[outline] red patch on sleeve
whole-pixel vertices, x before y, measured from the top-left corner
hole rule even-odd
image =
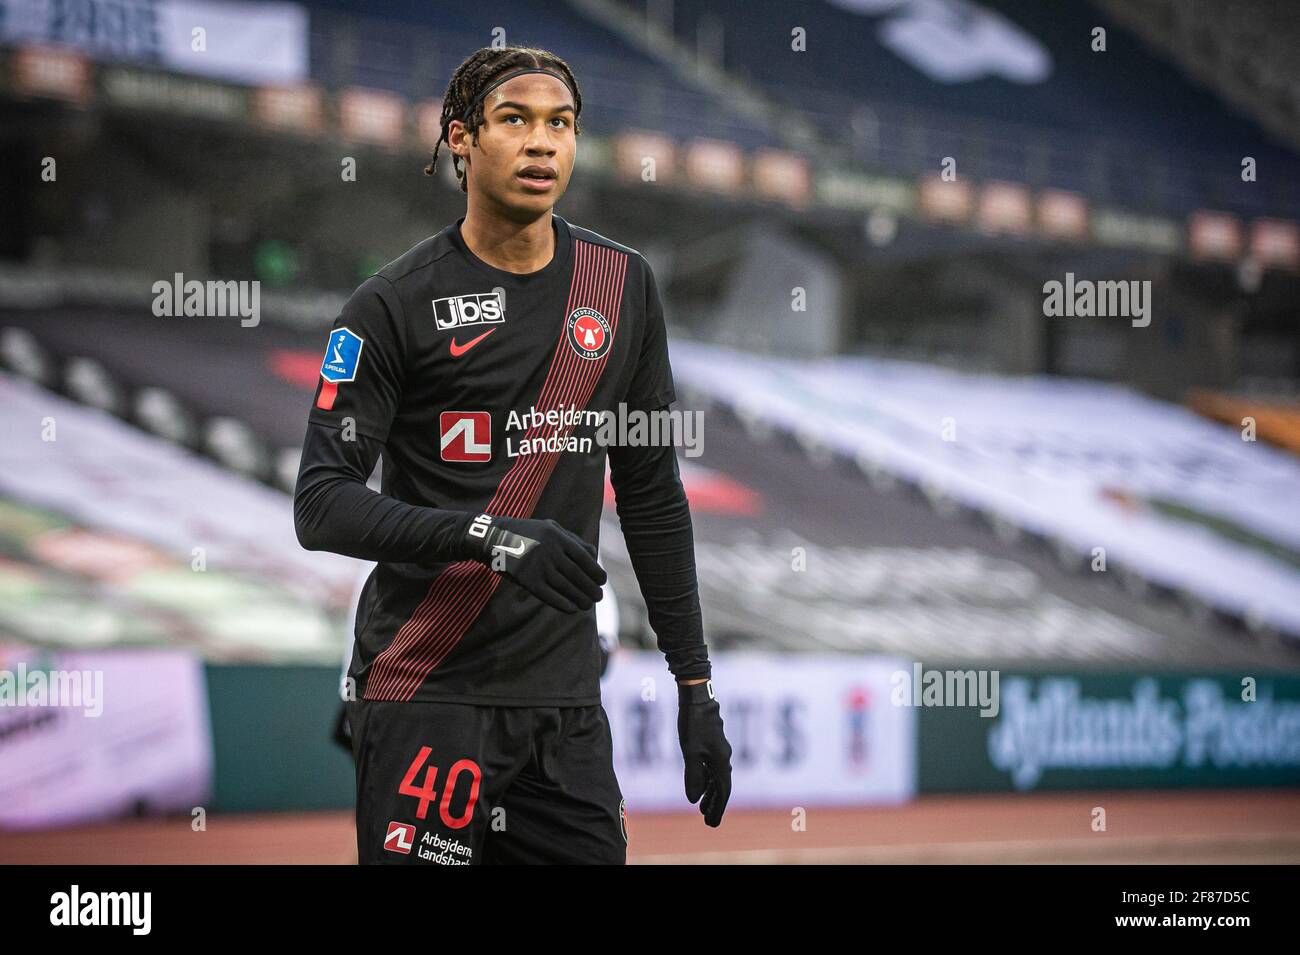
[[[338,387],[336,383],[327,381],[323,381],[316,403],[316,407],[325,410],[332,410],[337,393]]]

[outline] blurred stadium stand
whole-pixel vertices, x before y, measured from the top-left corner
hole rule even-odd
[[[1300,76],[1293,53],[1300,44],[1300,24],[1285,4],[1258,3],[1251,0],[1100,0],[1100,5],[1115,19],[1128,25],[1154,47],[1167,53],[1186,73],[1211,88],[1238,109],[1256,119],[1294,146],[1300,146]]]
[[[304,4],[311,12],[311,78],[331,93],[352,85],[393,92],[412,100],[440,96],[455,66],[499,30],[507,43],[559,50],[578,76],[585,101],[600,105],[583,116],[583,127],[599,133],[639,127],[692,136],[720,136],[748,148],[778,143],[771,130],[736,113],[722,100],[676,78],[672,70],[631,43],[563,3],[549,4],[545,17],[536,17],[536,5],[523,0],[489,0],[464,6],[444,5],[437,10],[436,25],[430,23],[428,5],[408,0],[384,0],[365,4],[363,18],[356,15],[356,5],[339,0],[309,0]]]
[[[1293,153],[1160,58],[1128,30],[1118,29],[1107,11],[1084,3],[1036,4],[1005,0],[978,3],[841,0],[797,5],[740,0],[586,0],[620,4],[660,31],[670,9],[672,36],[780,101],[787,111],[814,122],[824,145],[854,162],[905,175],[936,167],[943,156],[960,157],[960,174],[983,180],[1008,180],[1037,188],[1053,186],[1085,193],[1092,200],[1150,212],[1186,212],[1208,204],[1252,214],[1300,213],[1300,162]],[[1257,189],[1230,175],[1245,154],[1271,166],[1270,187]],[[1230,19],[1255,23],[1255,32],[1267,30],[1268,8],[1250,4],[1256,15]],[[1091,51],[1091,30],[1099,25],[1108,29],[1107,53]],[[795,26],[807,31],[807,53],[791,53]],[[1286,11],[1279,5],[1275,18],[1286,24]],[[1198,20],[1208,34],[1213,18]]]

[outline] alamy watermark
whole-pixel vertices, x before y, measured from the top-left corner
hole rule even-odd
[[[260,322],[260,282],[256,280],[201,281],[194,279],[187,280],[178,271],[172,280],[159,280],[150,287],[154,295],[152,310],[155,317],[227,317],[240,316],[242,327],[256,327]]]
[[[998,670],[954,670],[924,669],[922,662],[916,661],[911,671],[899,670],[891,674],[891,703],[896,706],[939,707],[965,707],[980,706],[980,717],[996,718],[999,711],[999,684],[1000,674]]]
[[[1067,272],[1064,283],[1053,280],[1045,283],[1042,290],[1044,295],[1043,312],[1046,317],[1130,317],[1132,327],[1147,327],[1151,320],[1151,280],[1109,281],[1076,280],[1073,272]]]
[[[14,670],[0,670],[0,706],[82,708],[86,716],[97,717],[103,713],[103,670],[90,670],[28,669],[25,663],[20,662]]]
[[[51,926],[117,926],[130,928],[133,935],[148,935],[151,931],[152,892],[146,891],[83,891],[78,884],[72,884],[69,891],[53,893],[50,898],[51,909],[49,918]]]

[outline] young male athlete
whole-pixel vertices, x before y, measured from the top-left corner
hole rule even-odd
[[[710,826],[719,826],[731,789],[730,751],[714,694],[698,599],[690,516],[672,446],[604,446],[594,438],[602,412],[661,410],[675,400],[662,307],[651,268],[641,254],[553,214],[573,171],[582,99],[568,64],[548,51],[516,47],[478,50],[455,71],[444,97],[441,138],[425,173],[432,175],[444,142],[467,200],[466,216],[387,265],[356,289],[332,328],[309,421],[295,496],[295,525],[302,546],[378,562],[360,598],[351,668],[357,699],[347,704],[357,776],[357,850],[362,863],[626,862],[624,801],[613,770],[611,736],[598,688],[601,659],[593,611],[607,576],[595,559],[607,458],[628,551],[658,642],[678,687],[677,728],[685,763],[685,789]],[[380,493],[364,484],[382,450],[384,458]]]

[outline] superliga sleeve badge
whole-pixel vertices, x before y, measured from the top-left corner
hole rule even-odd
[[[365,341],[345,326],[332,331],[320,371],[323,382],[316,406],[324,410],[331,410],[337,395],[338,384],[355,380],[361,352]]]

